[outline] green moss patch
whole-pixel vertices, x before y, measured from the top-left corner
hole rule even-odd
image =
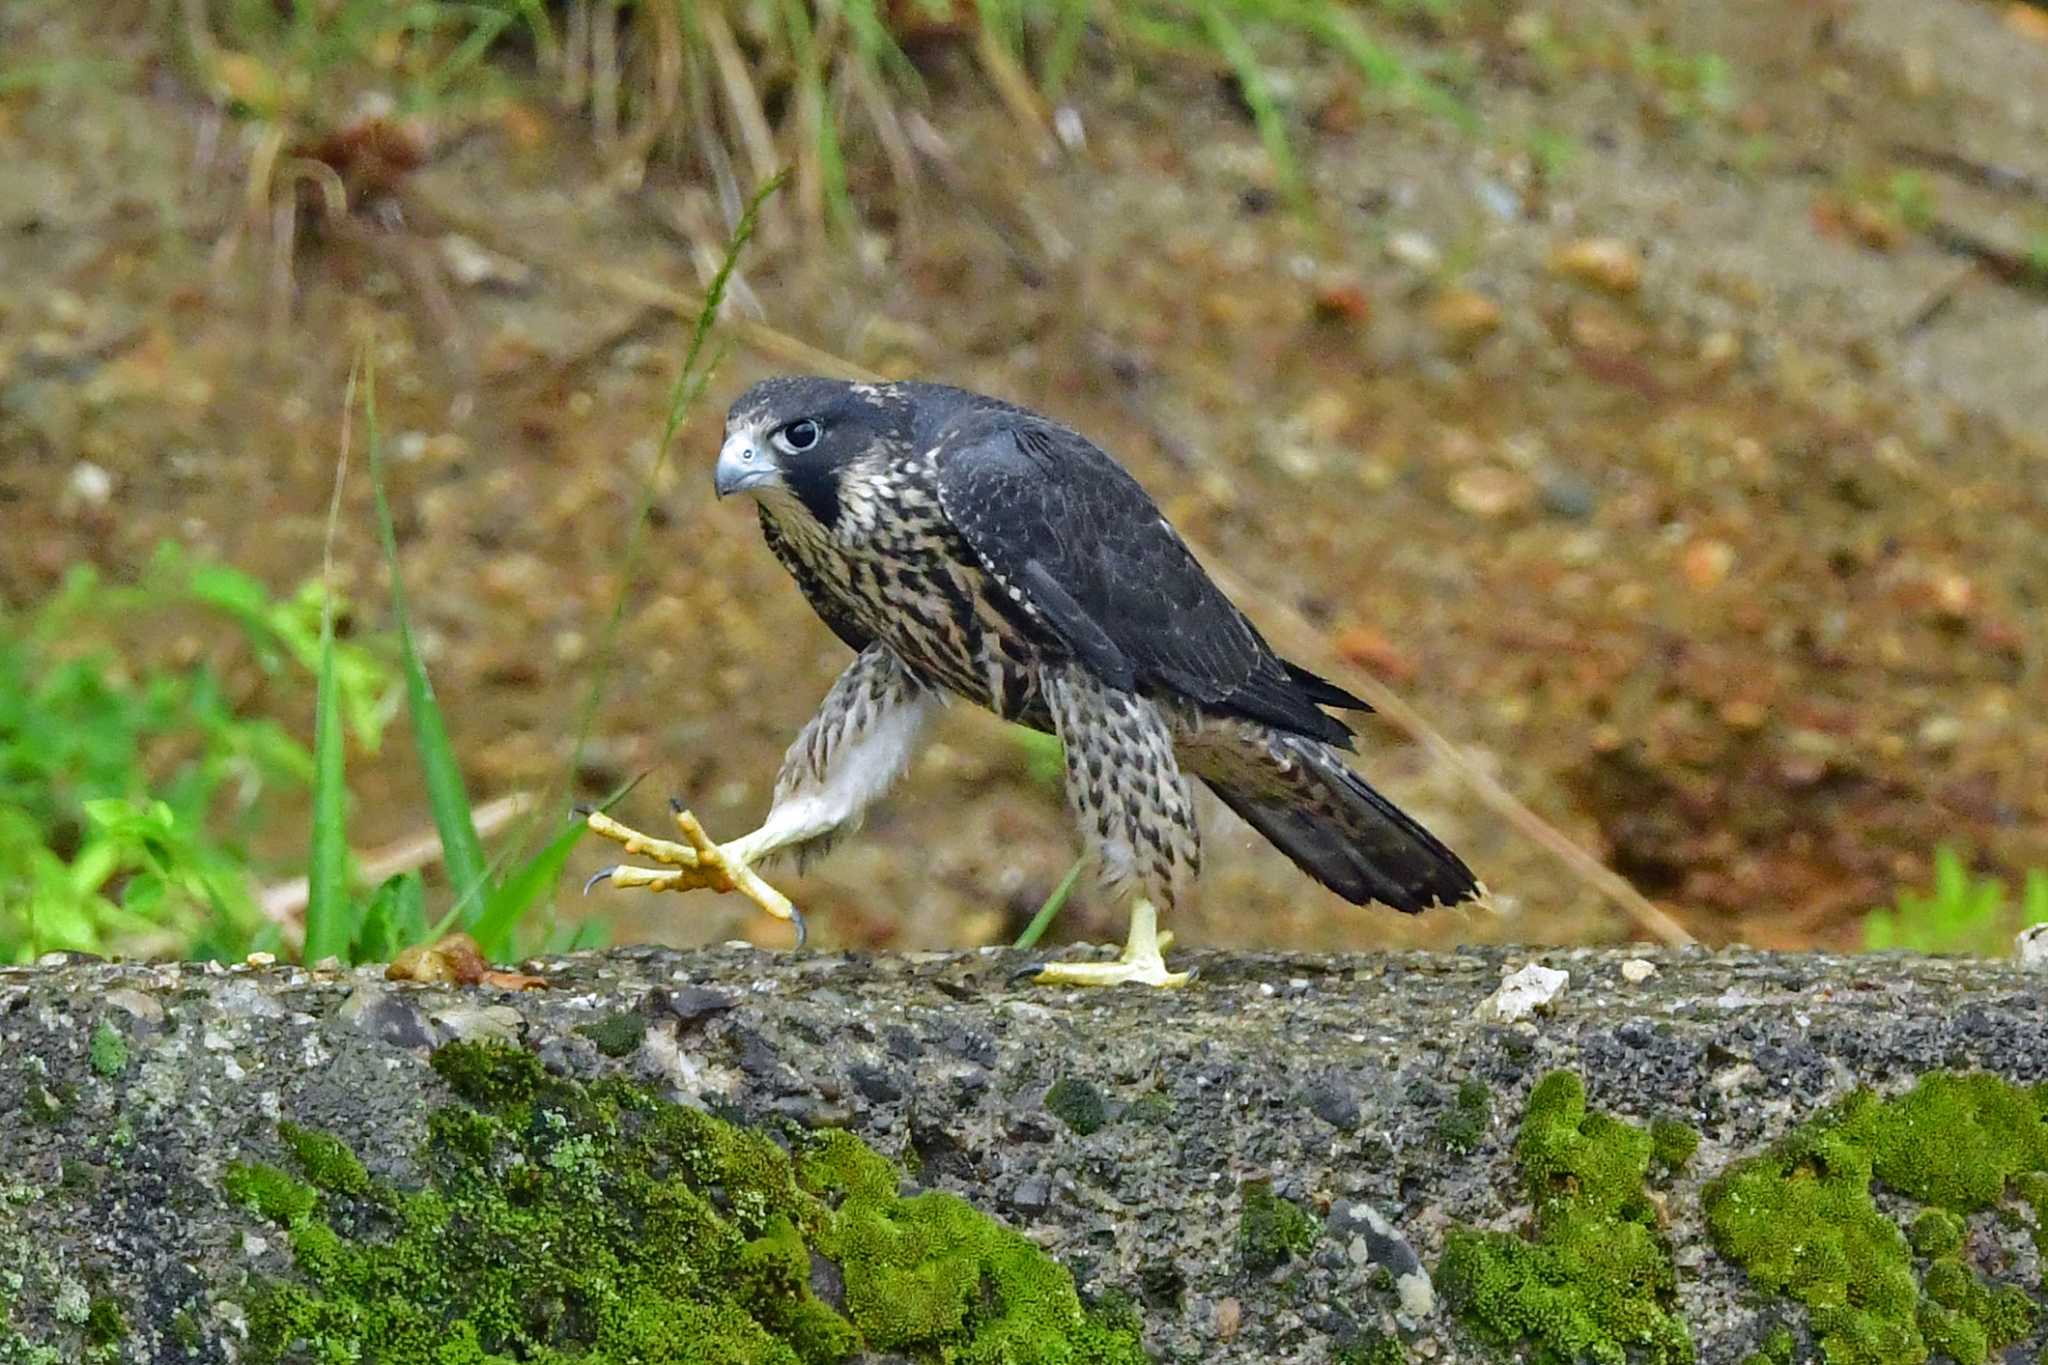
[[[1478,1336],[1507,1347],[1526,1342],[1539,1365],[1589,1361],[1602,1365],[1648,1362],[1654,1365],[1689,1365],[1695,1354],[1686,1325],[1670,1310],[1676,1275],[1645,1184],[1655,1147],[1649,1130],[1587,1109],[1583,1083],[1570,1072],[1547,1075],[1532,1092],[1516,1146],[1518,1164],[1536,1213],[1531,1237],[1461,1228],[1450,1232],[1436,1280],[1448,1304]]]
[[[1467,1154],[1476,1149],[1487,1133],[1491,1122],[1491,1095],[1486,1086],[1475,1078],[1468,1078],[1459,1085],[1454,1104],[1440,1116],[1437,1125],[1437,1135],[1445,1149],[1457,1155]]]
[[[89,1045],[89,1057],[92,1068],[98,1075],[110,1079],[119,1075],[126,1069],[129,1061],[129,1047],[123,1034],[109,1021],[102,1019],[96,1026]]]
[[[1237,1247],[1245,1268],[1256,1274],[1273,1270],[1294,1256],[1306,1254],[1320,1234],[1320,1225],[1313,1215],[1296,1203],[1274,1193],[1269,1181],[1247,1181],[1240,1187],[1241,1211]]]
[[[1029,1241],[947,1193],[899,1194],[899,1168],[844,1131],[798,1136],[793,1153],[762,1133],[666,1102],[623,1080],[580,1084],[548,1076],[530,1054],[500,1044],[450,1044],[433,1061],[464,1101],[430,1114],[421,1189],[405,1192],[376,1181],[338,1139],[293,1128],[284,1137],[304,1178],[260,1164],[233,1167],[224,1181],[229,1194],[287,1230],[299,1277],[260,1285],[249,1300],[249,1360],[376,1360],[387,1365],[566,1365],[826,1365],[872,1351],[955,1365],[1134,1365],[1145,1360],[1129,1317],[1084,1311],[1068,1273]]]
[[[578,1026],[574,1032],[590,1039],[604,1055],[614,1058],[624,1057],[636,1051],[643,1041],[647,1028],[646,1020],[633,1010],[619,1010],[607,1014],[597,1020]]]
[[[1766,1335],[1759,1348],[1743,1359],[1742,1365],[1793,1365],[1797,1343],[1792,1331],[1782,1326],[1776,1326]]]
[[[1650,1124],[1653,1157],[1660,1166],[1671,1172],[1682,1171],[1696,1151],[1700,1141],[1700,1133],[1689,1125],[1675,1120],[1661,1119]]]
[[[1099,1089],[1085,1079],[1066,1077],[1058,1080],[1045,1092],[1044,1101],[1045,1107],[1079,1136],[1088,1136],[1101,1129],[1107,1121],[1107,1103]]]
[[[1989,1284],[1966,1261],[1962,1214],[1996,1206],[2012,1187],[2024,1201],[2048,1164],[2048,1087],[2023,1088],[1986,1074],[1931,1073],[1906,1094],[1887,1101],[1866,1090],[1786,1136],[1763,1155],[1737,1164],[1705,1190],[1708,1227],[1718,1249],[1745,1268],[1755,1284],[1805,1304],[1824,1356],[1835,1365],[1915,1365],[1937,1352],[1964,1365],[1981,1365],[1993,1352],[2030,1332],[2036,1308],[2022,1290]],[[1876,1182],[1934,1208],[1913,1221],[1910,1238],[1878,1208],[1871,1190]],[[1915,1277],[1915,1252],[1928,1259],[1923,1275]],[[2043,1208],[2035,1203],[2037,1237]]]

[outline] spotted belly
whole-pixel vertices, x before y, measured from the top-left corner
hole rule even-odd
[[[973,564],[966,548],[935,537],[927,542],[862,552],[792,537],[785,562],[820,615],[828,621],[852,621],[863,633],[888,645],[921,682],[988,709],[1007,720],[1048,729],[1051,722],[1038,682],[1041,664],[1065,653],[1048,631]]]
[[[912,673],[929,684],[991,711],[1005,719],[1046,728],[1050,720],[1039,687],[1039,671],[1044,649],[994,607],[985,582],[951,582],[935,591],[930,583],[906,584],[883,598],[891,604],[873,622],[875,633],[895,651]]]

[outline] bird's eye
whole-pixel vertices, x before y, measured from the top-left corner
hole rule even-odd
[[[786,424],[775,435],[776,443],[790,453],[800,453],[813,448],[821,438],[821,426],[816,420],[805,418]]]

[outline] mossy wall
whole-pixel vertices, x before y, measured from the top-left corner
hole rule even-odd
[[[341,1140],[287,1123],[280,1127],[297,1172],[262,1164],[232,1165],[223,1182],[231,1196],[288,1237],[298,1276],[259,1284],[250,1303],[248,1357],[256,1362],[373,1360],[393,1365],[484,1365],[577,1361],[589,1365],[831,1365],[868,1350],[960,1365],[1135,1365],[1144,1359],[1128,1310],[1086,1311],[1067,1272],[1028,1240],[950,1193],[899,1194],[902,1171],[845,1130],[762,1132],[662,1100],[640,1085],[613,1079],[584,1084],[549,1076],[532,1054],[508,1044],[455,1042],[434,1053],[433,1066],[464,1102],[433,1109],[420,1165],[426,1184],[410,1191],[374,1179]]]
[[[1554,954],[1573,984],[1549,1014],[1509,1027],[1474,1017],[1475,1006],[1521,958],[1207,959],[1196,991],[1050,994],[1011,986],[1004,956],[872,961],[763,954],[622,952],[538,963],[553,989],[518,996],[388,983],[369,973],[76,966],[0,977],[0,1365],[358,1359],[1119,1360],[1316,1365],[1440,1361],[2035,1361],[2044,1343],[2042,1090],[2048,1079],[2048,1006],[2035,980],[1967,964],[1728,956],[1668,957],[1647,983],[1603,954]]]

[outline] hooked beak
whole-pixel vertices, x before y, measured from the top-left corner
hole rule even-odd
[[[719,498],[765,485],[781,483],[780,474],[773,462],[756,444],[756,434],[749,429],[729,435],[722,446],[714,471],[715,492]]]

